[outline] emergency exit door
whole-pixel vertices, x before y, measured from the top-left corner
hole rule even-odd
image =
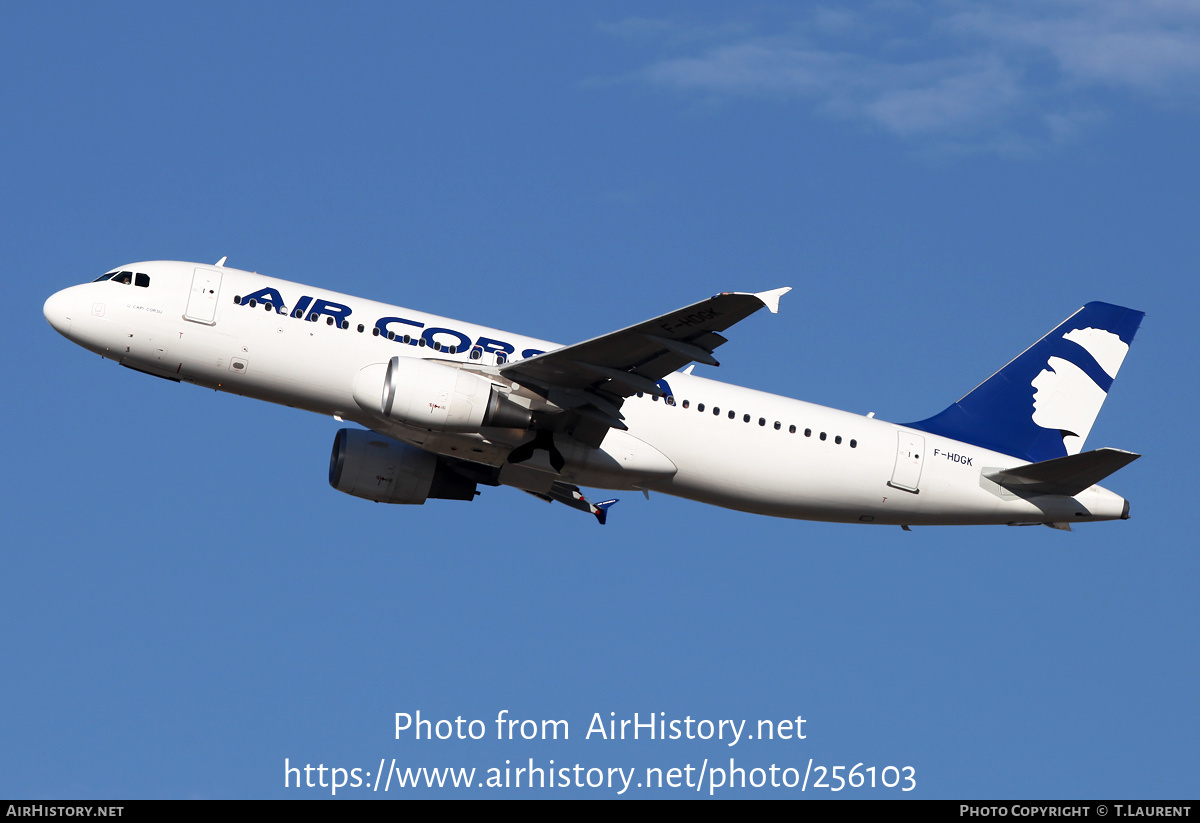
[[[221,283],[221,272],[212,269],[196,268],[194,272],[191,289],[184,318],[191,321],[211,325],[215,325],[215,315]]]
[[[923,455],[925,448],[924,436],[900,430],[898,434],[898,450],[892,478],[888,485],[900,489],[919,494],[919,481],[921,476]]]

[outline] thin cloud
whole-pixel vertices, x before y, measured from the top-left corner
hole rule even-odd
[[[754,28],[746,23],[731,21],[710,25],[691,24],[668,18],[629,17],[619,21],[596,24],[599,31],[633,44],[660,42],[670,45],[693,45],[706,42],[710,43],[751,34]]]
[[[633,75],[654,87],[711,98],[766,97],[802,100],[820,115],[864,122],[906,141],[1019,154],[1071,141],[1106,116],[1113,90],[1157,100],[1196,100],[1200,84],[1200,5],[1162,0],[1132,4],[1110,0],[1053,0],[1035,5],[998,0],[988,5],[949,2],[928,7],[901,2],[878,3],[866,14],[833,5],[819,6],[800,19],[773,23],[773,34],[747,23],[697,26],[691,38],[688,27],[676,21],[631,20],[609,25],[608,31],[657,42],[660,56]]]
[[[981,8],[949,17],[947,29],[966,35],[974,35],[988,42],[1053,58],[1067,83],[1121,87],[1154,94],[1195,93],[1200,73],[1200,4],[1154,3],[1077,2],[1061,0],[1049,6],[1060,14],[1035,17],[1017,12],[1028,12],[1028,7]]]

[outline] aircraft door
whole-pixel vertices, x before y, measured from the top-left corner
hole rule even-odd
[[[184,319],[208,325],[215,325],[215,314],[219,296],[222,275],[220,271],[204,268],[195,268],[186,311],[184,315]]]
[[[898,431],[898,450],[892,478],[887,485],[915,493],[919,493],[919,484],[922,468],[922,456],[925,450],[924,436],[904,431]]]

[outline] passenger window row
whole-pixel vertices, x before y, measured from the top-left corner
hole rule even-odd
[[[725,417],[730,420],[736,420],[738,416],[734,410],[727,410]],[[666,405],[675,406],[676,402],[674,396],[668,396],[663,399]],[[753,419],[749,413],[743,413],[741,417],[742,422],[749,424]],[[721,417],[721,407],[713,406],[710,411],[714,416]],[[757,424],[761,427],[766,427],[768,422],[765,417],[757,417]],[[783,424],[777,420],[773,422],[773,429],[781,432]],[[818,439],[825,442],[828,438],[828,432],[818,432]],[[833,442],[838,445],[843,444],[843,438],[840,434],[833,437]],[[702,414],[706,409],[705,403],[697,403],[696,410]],[[797,426],[793,424],[788,426],[788,432],[792,434],[797,433]],[[805,428],[804,437],[812,437],[814,431],[810,428]],[[691,407],[690,400],[684,399],[682,403],[682,408],[687,409]],[[857,448],[857,439],[849,439],[849,448]],[[644,392],[636,392],[639,398],[644,396]],[[656,402],[659,398],[652,395],[652,400]]]
[[[431,347],[434,351],[458,354],[458,345],[445,346],[436,341],[429,343],[423,338],[415,338],[415,344],[419,347]],[[322,316],[317,313],[311,313],[305,317],[302,309],[295,309],[289,316],[299,319],[303,317],[307,322],[318,322]],[[407,334],[398,336],[395,332],[389,330],[386,334],[386,338],[393,341],[398,340],[407,345],[414,345],[414,338]],[[350,322],[344,319],[339,322],[332,316],[325,315],[326,324],[345,330],[350,328]],[[266,311],[285,315],[290,314],[285,306],[274,306],[269,300],[261,304]],[[475,347],[470,354],[472,359],[480,359],[483,353],[479,347]],[[259,304],[255,298],[251,298],[244,304],[250,308],[256,308]],[[379,327],[372,327],[371,332],[374,337],[382,336]],[[366,327],[361,323],[356,326],[357,333],[365,333]],[[238,305],[242,305],[242,297],[238,295],[233,298],[233,302]],[[506,361],[502,352],[497,359],[498,364]]]
[[[318,313],[311,313],[305,317],[302,309],[297,309],[289,314],[286,306],[275,306],[271,301],[266,301],[261,304],[267,312],[272,312],[283,315],[288,315],[297,319],[304,319],[310,322],[318,322],[322,316]],[[336,325],[342,329],[347,329],[351,326],[348,321],[343,320],[338,323],[333,316],[325,315],[326,324],[332,326]],[[255,298],[251,298],[244,304],[250,308],[256,308],[259,304]],[[233,298],[235,304],[242,305],[242,299],[240,295]],[[358,324],[357,330],[360,334],[365,331],[363,324]]]

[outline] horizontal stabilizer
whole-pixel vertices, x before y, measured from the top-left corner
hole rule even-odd
[[[1102,448],[1096,450],[1007,469],[983,472],[986,478],[1010,490],[1019,492],[1073,496],[1094,485],[1142,455],[1112,448]]]

